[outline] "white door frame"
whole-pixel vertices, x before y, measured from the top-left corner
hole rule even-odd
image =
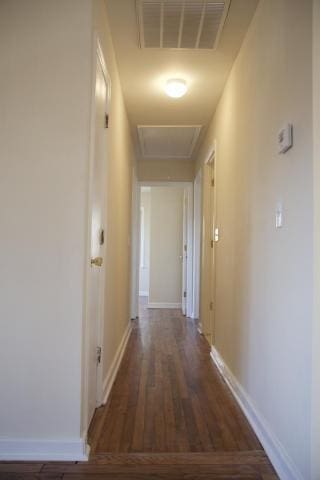
[[[193,253],[193,304],[192,319],[199,319],[200,311],[200,279],[201,257],[201,238],[202,216],[202,168],[200,168],[198,172],[194,181],[194,230]]]
[[[320,141],[319,137],[320,123],[320,0],[314,0],[313,3],[313,175],[314,197],[314,294],[312,336],[312,368],[311,425],[311,476],[312,480],[320,479],[320,458],[319,454],[320,444],[320,246],[320,159]]]
[[[188,218],[187,241],[189,253],[187,259],[187,291],[186,314],[188,317],[192,317],[193,305],[193,182],[181,182],[159,181],[140,181],[138,184],[139,192],[143,186],[150,187],[160,186],[165,187],[180,187],[186,189],[188,198]],[[137,233],[139,241],[139,246],[138,250],[132,251],[132,254],[137,256],[138,259],[140,255],[140,194],[139,196],[139,203],[136,204],[136,215],[139,220],[133,227],[133,229],[137,229]],[[132,271],[132,275],[139,275],[139,271],[140,261],[135,263],[137,264],[136,271]],[[132,290],[131,294],[135,296],[136,301],[138,301],[139,289],[135,291]],[[133,305],[134,301],[132,298],[131,302]]]
[[[131,319],[136,319],[139,315],[139,280],[140,258],[140,205],[141,191],[138,180],[137,173],[137,166],[135,165],[133,169],[132,182],[132,203],[131,248]]]
[[[210,217],[208,226],[211,232],[210,235],[212,243],[212,248],[210,254],[209,288],[210,302],[212,302],[212,307],[209,311],[209,332],[205,332],[210,335],[210,344],[215,345],[215,319],[216,297],[215,293],[216,289],[216,264],[215,260],[216,250],[216,243],[219,241],[217,219],[217,204],[216,200],[217,182],[216,168],[217,160],[217,142],[215,139],[212,145],[205,160],[205,168],[210,168],[210,184],[213,180],[213,184],[209,186],[210,190],[209,191],[209,213]],[[212,194],[212,188],[214,189]]]
[[[83,335],[83,369],[82,373],[83,379],[81,426],[82,437],[86,438],[90,422],[89,413],[89,364],[90,346],[89,323],[90,319],[89,312],[89,293],[91,261],[91,244],[92,200],[93,178],[95,155],[95,132],[96,98],[95,92],[96,84],[96,74],[98,63],[100,64],[106,83],[107,89],[107,112],[109,112],[111,96],[111,80],[107,70],[101,46],[97,34],[94,32],[92,72],[91,110],[90,133],[90,146],[88,180],[87,201],[87,242],[85,258],[85,283]],[[101,361],[97,368],[97,377],[96,402],[97,406],[102,405],[102,369],[104,353],[103,343],[104,333],[104,311],[105,269],[106,233],[105,236],[105,241],[101,249],[101,255],[103,259],[101,271],[99,317],[97,328],[97,345],[102,347]],[[106,229],[107,222],[106,213],[106,181],[103,193],[102,204],[101,208],[104,221],[104,232]],[[103,164],[103,177],[106,178],[107,170],[106,160]]]
[[[188,194],[185,188],[184,190],[183,195],[183,221],[182,228],[183,230],[181,251],[182,267],[182,296],[181,300],[182,314],[187,316],[187,305],[188,297],[187,293],[188,279],[187,275],[188,275],[188,230]]]

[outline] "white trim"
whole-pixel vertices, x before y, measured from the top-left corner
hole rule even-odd
[[[177,303],[159,302],[150,302],[149,304],[148,302],[147,308],[152,309],[179,309],[182,307],[181,303]]]
[[[272,430],[263,416],[255,405],[249,395],[235,377],[215,347],[212,346],[210,355],[215,364],[226,382],[239,405],[264,448],[277,473],[281,480],[304,480],[296,467],[283,446]]]
[[[140,269],[144,269],[145,267],[145,210],[144,206],[140,206]]]
[[[125,331],[119,346],[116,352],[115,356],[103,383],[103,404],[106,404],[112,387],[119,369],[122,360],[132,329],[130,321]]]
[[[200,168],[194,181],[193,204],[193,278],[193,284],[192,293],[193,297],[192,302],[192,313],[191,318],[195,319],[199,319],[200,315],[200,280],[201,258],[201,245],[202,223],[202,169]]]
[[[182,259],[182,285],[181,296],[182,314],[187,316],[187,285],[188,263],[189,246],[188,243],[188,204],[187,191],[188,190],[184,189],[183,196],[182,233],[181,257]]]
[[[194,224],[193,219],[194,213],[193,196],[194,192],[193,183],[191,182],[186,189],[187,195],[187,244],[188,248],[187,255],[187,285],[186,292],[187,290],[186,309],[186,317],[192,317],[193,307],[193,239],[194,241],[193,234]]]
[[[204,161],[205,166],[206,165],[209,165],[213,163],[215,159],[216,153],[216,140],[214,140],[213,145],[211,145],[207,153],[207,155]]]
[[[22,439],[0,438],[0,461],[83,461],[87,461],[89,457],[89,447],[83,438],[66,440],[34,439]]]
[[[187,237],[188,251],[189,253],[187,261],[187,310],[186,315],[192,318],[193,306],[193,182],[181,182],[177,181],[173,182],[169,181],[139,181],[139,190],[144,187],[154,187],[158,186],[165,187],[176,187],[185,188],[187,193],[188,209],[188,228]],[[182,303],[159,303],[159,305],[168,305],[170,306],[151,306],[147,308],[182,308]],[[138,209],[140,214],[140,203]],[[158,305],[158,303],[154,304]]]
[[[149,292],[147,291],[139,291],[139,296],[148,297],[149,296]]]
[[[137,175],[137,166],[135,163],[132,170],[132,211],[131,234],[131,297],[130,301],[131,309],[131,318],[134,319],[138,317],[139,313],[139,306],[138,302],[139,292],[140,260],[140,192],[140,187]]]
[[[140,180],[139,185],[141,188],[146,186],[149,187],[154,187],[158,186],[165,187],[187,187],[191,185],[192,187],[193,183],[194,182],[186,181],[141,181]]]

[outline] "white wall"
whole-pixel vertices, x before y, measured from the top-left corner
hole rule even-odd
[[[130,318],[130,268],[132,172],[134,158],[129,127],[108,24],[104,0],[66,0],[62,1],[40,0],[10,0],[0,2],[0,161],[1,165],[0,186],[0,319],[1,325],[0,348],[0,378],[2,387],[0,398],[0,458],[43,459],[83,459],[84,455],[86,424],[84,376],[84,335],[85,329],[84,296],[86,255],[91,105],[93,81],[92,70],[96,59],[93,45],[94,31],[98,33],[111,81],[110,124],[107,137],[108,158],[107,165],[106,251],[105,332],[105,347],[103,351],[103,366],[104,388],[114,360],[128,327]]]
[[[179,258],[182,253],[183,197],[183,187],[151,187],[150,237],[150,271],[149,304],[164,304],[181,305],[182,287],[182,260]]]
[[[320,294],[320,221],[320,116],[320,0],[314,0],[313,3],[313,117],[314,123],[313,127],[314,153],[314,239],[315,256],[314,261],[314,312],[312,337],[313,341],[312,350],[312,408],[311,412],[312,416],[311,421],[311,457],[312,479],[316,480],[320,478],[320,458],[319,454],[320,450]]]
[[[86,215],[87,175],[91,89],[91,4],[85,0],[69,0],[54,3],[50,0],[0,1],[0,108],[1,112],[0,143],[0,223],[1,227],[0,250],[0,318],[1,324],[0,347],[0,376],[1,380],[0,417],[0,455],[17,447],[3,443],[3,439],[56,440],[69,440],[76,442],[80,439],[81,379],[81,332],[83,316],[84,264],[87,221]],[[68,454],[68,445],[63,452]],[[32,441],[28,448],[33,449]]]
[[[141,249],[139,275],[139,295],[145,296],[149,296],[149,286],[150,264],[150,218],[151,196],[151,187],[148,191],[144,191],[142,186],[141,196],[141,200],[140,204],[143,211],[143,215],[141,211],[141,225],[140,229],[141,233]]]
[[[312,0],[261,0],[245,41],[231,73],[207,136],[198,163],[202,163],[209,144],[217,138],[217,211],[220,236],[216,251],[216,303],[215,328],[216,348],[248,396],[271,436],[274,456],[292,470],[285,478],[310,479],[311,334],[312,318],[313,267],[312,90]],[[277,133],[286,121],[294,124],[294,147],[285,155],[279,156],[277,152]],[[284,228],[275,229],[275,214],[278,201],[283,201],[284,215]]]
[[[138,162],[138,174],[139,180],[144,182],[155,181],[159,181],[186,182],[193,181],[194,177],[194,162],[189,160],[171,159],[156,159],[146,160],[140,159]]]

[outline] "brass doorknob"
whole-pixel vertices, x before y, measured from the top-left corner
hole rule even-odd
[[[96,266],[101,267],[103,263],[103,258],[101,257],[96,257],[91,259],[91,265],[95,265]]]

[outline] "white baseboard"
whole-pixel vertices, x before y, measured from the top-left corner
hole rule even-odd
[[[22,439],[0,438],[0,460],[3,461],[87,461],[89,456],[89,449],[84,439],[59,440],[39,439]]]
[[[139,296],[148,297],[149,296],[149,292],[147,291],[139,291]]]
[[[202,327],[202,323],[200,321],[198,324],[198,328],[197,329],[199,334],[202,335],[203,333]]]
[[[281,480],[303,480],[303,478],[286,451],[284,447],[275,435],[265,419],[258,410],[250,397],[235,377],[215,347],[211,348],[211,357],[227,384],[254,431],[259,439],[276,471]]]
[[[147,307],[151,309],[180,309],[182,305],[180,304],[182,303],[169,303],[151,302],[149,303],[148,303]]]
[[[125,331],[120,344],[116,352],[115,356],[111,365],[108,373],[103,383],[103,391],[102,396],[104,405],[107,402],[111,389],[117,374],[130,336],[132,330],[131,323],[129,323]]]

